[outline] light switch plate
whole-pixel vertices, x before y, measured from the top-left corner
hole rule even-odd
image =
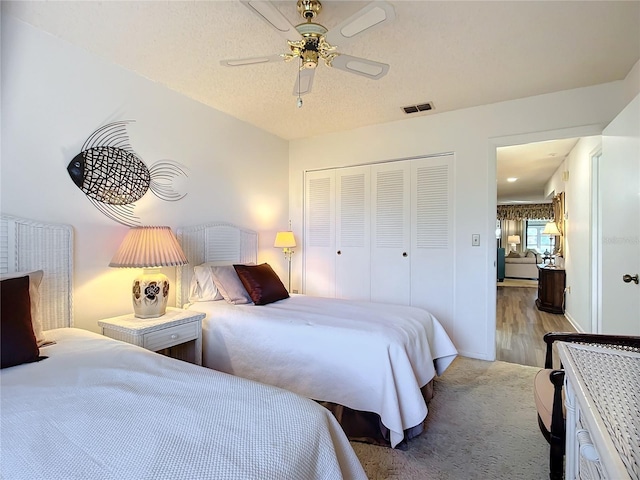
[[[472,246],[480,246],[480,234],[472,234]]]

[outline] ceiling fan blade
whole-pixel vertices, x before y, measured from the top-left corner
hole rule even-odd
[[[348,72],[364,76],[371,79],[376,80],[382,78],[389,71],[389,65],[382,63],[356,57],[348,55],[340,54],[333,59],[331,63],[332,67]]]
[[[283,61],[283,56],[276,54],[270,56],[256,57],[240,59],[222,60],[220,61],[221,65],[233,67],[238,66],[252,65],[264,63],[274,62],[278,62]]]
[[[387,24],[395,19],[395,11],[392,5],[384,1],[375,1],[370,3],[362,9],[336,26],[326,33],[325,38],[330,45],[341,47],[360,34],[374,30]]]
[[[303,37],[286,18],[271,2],[264,0],[240,0],[240,2],[262,19],[280,34],[280,35],[289,40],[299,40]]]
[[[315,71],[317,69],[305,69],[300,70],[299,74],[296,78],[293,94],[295,96],[302,96],[311,92]]]

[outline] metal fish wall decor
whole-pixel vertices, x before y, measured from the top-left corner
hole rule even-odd
[[[125,125],[133,121],[120,121],[105,125],[94,132],[85,142],[80,153],[74,157],[66,168],[73,181],[97,209],[115,221],[128,226],[140,225],[140,219],[133,214],[134,202],[141,198],[150,190],[159,198],[166,201],[178,201],[186,195],[176,191],[171,183],[178,177],[186,177],[186,174],[179,164],[166,160],[158,161],[149,168],[138,156],[130,145]]]

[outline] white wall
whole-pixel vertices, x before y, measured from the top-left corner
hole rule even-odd
[[[281,276],[286,276],[286,266],[279,251],[272,247],[276,231],[288,226],[288,143],[281,139],[169,90],[162,86],[100,59],[5,14],[2,18],[2,107],[1,211],[5,213],[46,221],[72,224],[75,235],[75,325],[97,331],[97,319],[131,312],[130,282],[138,274],[138,270],[108,268],[108,264],[128,228],[107,218],[94,207],[70,179],[66,167],[92,132],[110,121],[131,119],[137,121],[129,129],[132,147],[148,166],[161,159],[175,160],[188,168],[187,197],[177,202],[162,201],[149,192],[137,203],[135,212],[144,224],[176,227],[215,220],[227,221],[259,231],[260,247],[259,260],[271,263]],[[175,269],[164,269],[169,278],[175,277]]]
[[[626,105],[623,81],[439,114],[432,114],[412,119],[290,142],[290,208],[296,234],[301,236],[303,221],[303,175],[305,170],[357,164],[447,152],[455,152],[455,256],[454,275],[455,281],[453,330],[448,332],[462,354],[478,358],[493,359],[495,354],[495,242],[494,238],[496,194],[495,173],[496,146],[597,133]],[[297,255],[294,261],[293,289],[301,287],[302,255]],[[481,233],[482,247],[471,247],[471,236],[475,233]]]
[[[565,227],[566,235],[564,256],[567,281],[567,291],[565,297],[565,315],[579,331],[591,332],[591,257],[591,217],[592,213],[591,170],[591,156],[600,150],[602,141],[600,136],[581,138],[569,155],[561,168],[569,173],[569,178],[565,185]]]

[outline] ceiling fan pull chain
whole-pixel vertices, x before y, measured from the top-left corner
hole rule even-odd
[[[298,71],[298,90],[297,107],[300,108],[303,106],[303,102],[300,93],[301,72],[302,66],[302,57],[300,57],[300,65]]]

